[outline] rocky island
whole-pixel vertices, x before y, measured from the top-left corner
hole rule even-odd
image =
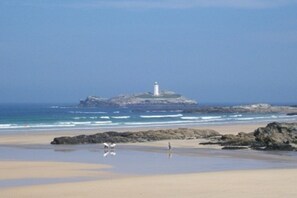
[[[281,113],[293,116],[293,115],[297,115],[297,107],[295,106],[280,106],[267,104],[263,103],[258,103],[260,104],[239,105],[235,106],[216,106],[196,107],[191,109],[187,109],[182,112],[184,113]]]
[[[171,91],[159,91],[159,86],[157,81],[154,86],[154,93],[149,92],[127,95],[122,95],[110,98],[105,98],[94,96],[89,96],[84,100],[80,100],[79,107],[130,107],[143,108],[166,109],[184,109],[195,108],[197,104],[196,100],[189,99],[181,95]]]

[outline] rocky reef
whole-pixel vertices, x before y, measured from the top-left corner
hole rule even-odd
[[[117,143],[127,143],[144,142],[177,139],[207,139],[207,142],[199,143],[202,145],[219,145],[223,147],[223,149],[249,149],[247,148],[258,150],[272,150],[295,151],[297,150],[297,123],[284,123],[272,122],[265,127],[257,128],[254,132],[246,133],[241,132],[236,135],[228,134],[230,135],[222,135],[216,131],[208,129],[195,129],[185,128],[173,129],[153,130],[134,132],[114,132],[114,131],[99,133],[92,135],[82,135],[71,137],[56,137],[50,144],[91,144],[108,142]]]
[[[99,133],[92,135],[82,135],[71,137],[58,137],[53,140],[50,144],[89,144],[109,142],[116,143],[140,142],[157,141],[161,140],[180,139],[189,139],[208,138],[218,136],[221,134],[213,130],[187,129],[189,128],[180,128],[178,129],[153,130],[134,132],[115,132],[111,131],[109,132]]]
[[[159,96],[155,96],[149,92],[130,95],[124,95],[113,97],[108,99],[94,96],[89,96],[84,100],[80,100],[79,107],[140,107],[153,107],[161,109],[164,108],[181,108],[186,107],[190,108],[195,108],[198,103],[194,100],[188,99],[182,95],[169,91],[162,91]]]
[[[296,116],[297,114],[297,112],[293,112],[291,113],[287,113],[288,116]]]
[[[253,132],[249,133],[245,133],[241,132],[236,135],[222,135],[221,138],[216,141],[212,141],[203,143],[200,144],[217,144],[223,146],[223,149],[236,149],[249,148],[257,150],[276,150],[293,151],[297,151],[297,123],[284,123],[272,122],[274,123],[269,123],[266,127],[262,127],[257,129]]]
[[[289,115],[294,115],[297,111],[297,107],[293,106],[275,106],[268,104],[250,104],[250,105],[230,106],[218,106],[200,107],[189,109],[184,110],[183,113],[285,113]]]

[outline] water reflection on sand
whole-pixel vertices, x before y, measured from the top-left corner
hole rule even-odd
[[[104,149],[101,145],[96,144],[92,145],[44,145],[0,146],[0,160],[22,160],[70,162],[106,164],[111,165],[114,172],[128,174],[156,174],[183,173],[230,170],[249,169],[276,168],[280,168],[297,167],[297,156],[295,152],[268,152],[247,150],[233,151],[212,149],[192,148],[176,148],[169,150],[166,148],[125,145],[120,145],[115,149]]]

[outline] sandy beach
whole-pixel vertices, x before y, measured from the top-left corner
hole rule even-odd
[[[218,172],[194,174],[157,176],[137,177],[133,177],[121,179],[105,180],[101,180],[88,182],[68,183],[45,185],[40,185],[24,187],[19,187],[1,190],[1,196],[6,197],[94,197],[102,196],[107,197],[157,197],[220,197],[224,198],[231,197],[269,197],[273,198],[286,197],[297,197],[297,192],[295,188],[297,169],[291,170],[265,170]]]
[[[198,161],[212,159],[212,155],[224,160],[235,159],[233,163],[234,170],[197,172],[181,173],[160,174],[156,173],[150,174],[135,174],[114,172],[110,165],[98,160],[98,164],[84,162],[62,162],[56,153],[50,158],[38,156],[38,151],[48,149],[49,143],[54,137],[68,135],[91,134],[102,130],[65,130],[60,131],[32,131],[24,133],[4,134],[0,135],[0,145],[4,153],[16,148],[25,152],[29,149],[37,152],[36,157],[26,158],[19,157],[18,160],[12,160],[2,156],[0,166],[0,191],[1,197],[94,197],[102,196],[107,197],[297,197],[297,192],[295,188],[297,169],[296,156],[269,155],[264,153],[238,151],[231,153],[215,153],[216,146],[209,150],[195,151],[202,147],[197,144],[197,140],[175,140],[171,141],[176,151],[173,156],[181,159],[188,155],[194,156],[193,167]],[[161,156],[167,155],[167,151],[163,148],[167,141],[156,141],[158,142],[139,143],[123,145],[129,148],[127,152],[136,148],[146,151],[139,154],[139,158],[147,152],[149,157],[157,154]],[[265,127],[266,123],[253,124],[219,125],[197,128],[208,128],[213,129],[223,134],[235,134],[239,132],[250,132],[261,126]],[[266,165],[255,169],[245,168],[244,161],[235,161],[239,159],[250,160],[267,160],[267,164],[276,162],[280,164],[285,163],[290,163],[289,168],[278,166],[272,169]],[[78,147],[79,152],[86,150],[103,151],[96,147],[86,146],[82,148]],[[67,156],[73,156],[77,154],[65,151],[60,155]],[[174,167],[173,161],[167,162]],[[119,164],[124,162],[119,158]],[[238,171],[236,166],[242,166]],[[67,147],[60,147],[62,151]],[[147,130],[143,128],[134,130]],[[134,162],[129,160],[126,164]],[[18,186],[16,183],[23,181]],[[31,180],[36,181],[30,184]],[[110,161],[115,160],[116,156]]]

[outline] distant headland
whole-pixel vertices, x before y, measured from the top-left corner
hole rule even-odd
[[[156,81],[154,84],[153,92],[147,92],[128,95],[120,95],[115,97],[109,98],[104,98],[96,96],[88,96],[85,100],[81,100],[79,104],[80,107],[140,107],[144,108],[163,109],[185,109],[192,108],[197,106],[197,102],[193,99],[189,99],[183,96],[172,91],[161,91],[159,85]]]

